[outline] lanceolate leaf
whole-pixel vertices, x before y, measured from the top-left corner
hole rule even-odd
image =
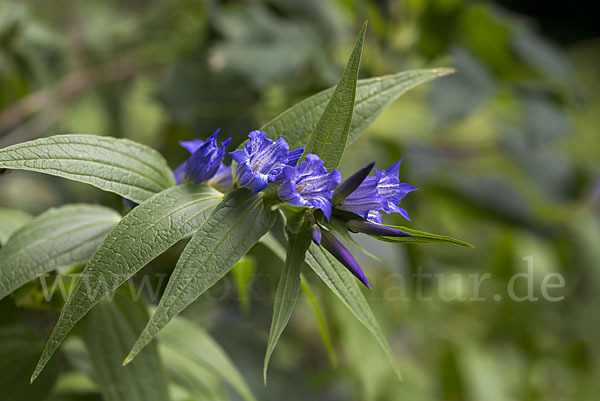
[[[304,263],[306,252],[311,241],[311,237],[307,227],[303,226],[297,233],[288,232],[288,247],[286,259],[277,289],[275,298],[273,315],[266,353],[264,362],[263,375],[265,385],[267,380],[267,371],[270,358],[281,335],[289,320],[298,297],[301,285],[301,267]]]
[[[83,322],[83,338],[89,352],[95,378],[99,385],[99,389],[105,401],[169,401],[169,396],[167,391],[166,378],[161,365],[156,347],[152,346],[147,348],[140,354],[135,362],[125,367],[121,365],[122,360],[128,351],[127,347],[136,337],[138,333],[144,326],[148,318],[146,308],[142,302],[133,302],[130,294],[117,292],[112,302],[102,301],[90,313]]]
[[[220,200],[223,195],[208,186],[184,185],[170,188],[154,196],[132,210],[121,221],[108,235],[105,241],[96,251],[87,265],[66,302],[64,307],[31,379],[36,377],[71,329],[87,312],[105,296],[113,291],[146,265],[174,244],[197,229],[202,223],[211,210]]]
[[[260,196],[252,196],[247,189],[240,189],[231,193],[219,204],[194,235],[185,249],[175,268],[162,298],[150,321],[138,339],[125,362],[131,361],[140,350],[175,316],[225,275],[270,228],[274,223],[276,214],[268,210]]]
[[[0,246],[4,245],[11,235],[14,232],[33,218],[30,214],[20,211],[20,210],[0,208]]]
[[[374,78],[357,80],[356,95],[353,117],[348,138],[348,145],[355,141],[375,120],[388,107],[398,98],[410,89],[437,78],[455,72],[450,68],[437,68],[433,69],[418,69]],[[262,130],[271,138],[283,137],[289,144],[291,148],[297,148],[305,145],[331,97],[336,87],[332,87],[316,94],[293,106],[262,126]]]
[[[159,348],[165,348],[171,357],[177,355],[181,365],[186,361],[185,365],[189,365],[195,372],[200,368],[205,368],[209,371],[218,375],[220,379],[228,383],[247,401],[256,401],[245,381],[231,360],[215,340],[205,331],[200,327],[181,317],[177,317],[157,335],[160,341]],[[164,364],[169,365],[174,358],[167,358]]]
[[[155,194],[175,184],[172,172],[161,155],[152,148],[126,139],[88,135],[58,135],[17,144],[0,150],[0,168],[27,170],[40,172],[90,184],[103,190],[116,193],[135,202],[140,203]]]
[[[386,225],[386,226],[414,235],[411,237],[398,237],[376,236],[372,236],[379,240],[387,242],[402,243],[449,243],[469,247],[473,247],[471,244],[451,237],[434,234],[416,230],[401,226]]]
[[[378,342],[390,361],[401,381],[401,376],[394,361],[393,356],[385,335],[376,320],[366,300],[361,292],[357,281],[351,273],[332,256],[323,249],[312,243],[306,255],[306,262],[313,270],[350,310],[365,327],[371,332]]]
[[[313,153],[321,157],[326,168],[330,170],[339,167],[348,139],[355,103],[356,89],[363,44],[367,25],[365,20],[344,72],[329,101],[311,134],[303,154]]]
[[[0,249],[0,300],[29,281],[58,267],[75,265],[87,262],[94,251],[102,242],[111,228],[122,219],[120,215],[111,209],[99,206],[85,205],[69,205],[48,211],[35,218],[13,234],[4,247]]]
[[[319,326],[321,337],[331,362],[333,366],[337,366],[337,361],[329,333],[328,326],[323,313],[308,283],[303,275],[301,275],[301,287],[312,306]],[[271,233],[268,233],[259,241],[272,251],[283,262],[286,256],[286,252],[284,248]]]

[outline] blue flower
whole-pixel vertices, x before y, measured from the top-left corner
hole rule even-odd
[[[244,148],[229,153],[238,164],[236,171],[236,179],[240,186],[249,188],[256,194],[266,188],[270,181],[275,181],[282,172],[283,168],[287,165],[289,158],[289,148],[287,143],[282,137],[276,141],[266,138],[266,134],[262,131],[253,131],[248,135],[250,139]]]
[[[296,166],[303,153],[305,148],[301,147],[302,148],[295,149],[288,152],[288,160],[286,164],[289,166]]]
[[[311,154],[307,154],[306,159],[295,167],[289,166],[284,167],[281,185],[278,191],[279,197],[283,200],[295,206],[307,206],[322,210],[328,220],[331,218],[332,206],[330,200],[332,197],[332,191],[341,183],[341,175],[339,171],[335,169],[329,173],[324,166],[324,162],[317,155]]]
[[[408,193],[417,189],[409,184],[399,182],[399,170],[401,160],[385,170],[379,171],[375,170],[375,176],[367,177],[353,192],[340,202],[336,207],[340,209],[354,213],[368,220],[380,223],[382,218],[380,211],[388,213],[399,213],[408,220],[411,220],[405,210],[397,206],[400,202]]]
[[[231,168],[231,166],[226,166],[223,164],[221,164],[218,169],[216,174],[207,182],[212,186],[224,194],[232,186],[233,182],[233,178]]]
[[[200,140],[186,141],[180,142],[180,145],[187,149],[193,155],[178,167],[174,172],[175,179],[177,184],[181,184],[185,178],[197,184],[205,183],[215,176],[219,170],[223,159],[225,155],[225,149],[231,138],[223,142],[219,148],[216,138],[219,131],[218,129],[214,134],[205,141]]]

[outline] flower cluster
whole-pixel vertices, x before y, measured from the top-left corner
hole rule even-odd
[[[375,170],[375,176],[369,176],[374,164],[367,165],[343,182],[341,173],[335,169],[328,171],[320,157],[313,154],[305,154],[305,160],[298,163],[304,152],[304,148],[290,150],[286,141],[282,138],[275,140],[269,139],[263,131],[252,131],[249,135],[249,140],[242,148],[228,153],[237,164],[233,178],[231,167],[223,164],[225,149],[230,139],[217,145],[217,131],[205,141],[197,140],[179,143],[191,153],[191,157],[179,166],[174,173],[177,183],[188,181],[198,184],[210,184],[224,193],[234,186],[249,188],[255,195],[264,190],[272,183],[276,191],[272,192],[282,204],[309,208],[307,223],[315,243],[325,248],[369,288],[371,288],[361,268],[348,250],[330,231],[327,224],[334,216],[345,222],[347,230],[378,236],[398,237],[411,235],[381,224],[382,213],[398,213],[410,221],[407,212],[398,205],[405,196],[416,188],[399,180],[400,161],[385,170]]]

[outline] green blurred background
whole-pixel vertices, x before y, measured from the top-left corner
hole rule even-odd
[[[187,156],[177,141],[206,137],[217,128],[237,146],[249,132],[298,101],[337,82],[363,18],[370,19],[360,75],[365,78],[416,68],[452,66],[459,72],[413,90],[394,103],[346,153],[341,169],[345,176],[373,159],[383,169],[402,157],[401,180],[421,188],[402,201],[412,218],[411,224],[391,215],[388,222],[461,238],[475,245],[474,250],[446,245],[401,245],[361,242],[382,261],[358,256],[374,288],[367,296],[389,339],[405,379],[400,384],[376,343],[328,289],[314,281],[314,290],[325,311],[339,366],[330,363],[307,299],[302,297],[272,359],[268,388],[263,387],[261,373],[280,262],[259,245],[252,252],[256,262],[249,311],[243,314],[232,276],[228,277],[184,312],[211,332],[232,357],[260,400],[597,400],[600,395],[600,215],[600,46],[598,22],[582,2],[554,5],[531,1],[472,2],[460,0],[300,1],[102,0],[0,0],[0,147],[52,134],[81,133],[130,138],[159,149],[174,168]],[[83,185],[34,173],[16,172],[0,177],[0,205],[37,214],[53,206],[77,202],[101,203],[122,210],[120,198]],[[2,323],[25,322],[46,338],[57,315],[14,297],[1,301]],[[506,291],[512,275],[528,270],[527,257],[533,257],[534,302],[511,300]],[[143,271],[157,283],[175,266],[181,243]],[[551,296],[565,298],[554,303],[541,297],[541,282],[550,272],[563,275],[565,286],[548,290]],[[485,300],[473,301],[473,278],[489,273],[478,294]],[[518,279],[515,292],[521,296],[527,292],[526,279]],[[64,359],[55,367],[64,373],[76,368]],[[92,388],[76,399],[100,399]],[[415,273],[438,275],[419,279]]]

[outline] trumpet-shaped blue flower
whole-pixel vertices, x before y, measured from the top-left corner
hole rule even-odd
[[[330,200],[332,197],[332,191],[341,183],[341,175],[339,171],[334,169],[329,173],[324,166],[324,162],[317,155],[311,154],[307,154],[306,159],[294,167],[290,166],[285,166],[283,170],[283,177],[278,193],[281,199],[295,206],[307,206],[322,210],[328,220],[331,218],[332,206]]]
[[[229,153],[238,164],[235,177],[240,186],[250,188],[255,194],[266,188],[270,181],[275,181],[289,161],[289,148],[287,143],[282,137],[276,141],[266,138],[266,134],[262,131],[252,131],[249,135],[250,141],[246,143],[243,149],[239,149]]]
[[[218,129],[214,134],[205,141],[199,140],[179,142],[179,143],[193,155],[178,167],[174,172],[175,178],[178,185],[185,179],[188,179],[197,184],[205,183],[215,176],[218,172],[225,154],[225,149],[231,138],[224,140],[219,148],[216,138],[219,131]]]
[[[389,213],[399,213],[408,220],[410,220],[406,210],[397,206],[408,193],[417,189],[409,184],[399,182],[399,172],[401,160],[385,170],[379,171],[375,169],[375,176],[368,177],[348,196],[337,206],[340,209],[354,213],[368,220],[380,223],[382,216],[380,210]]]

